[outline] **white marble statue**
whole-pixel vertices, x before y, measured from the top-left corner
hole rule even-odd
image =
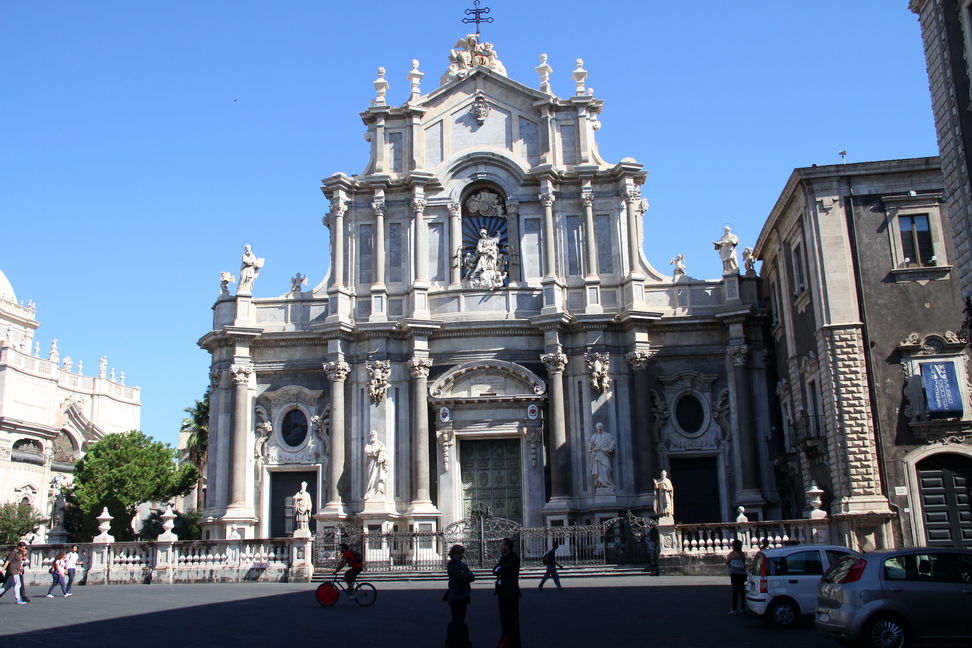
[[[755,260],[754,251],[752,247],[746,247],[743,252],[744,265],[746,276],[756,276],[755,265]]]
[[[301,290],[301,285],[308,285],[308,281],[306,276],[302,276],[300,272],[298,272],[295,277],[291,278],[290,282],[291,288],[291,292],[295,293],[299,293]]]
[[[655,480],[655,500],[654,507],[656,515],[660,517],[673,517],[674,506],[673,505],[673,485],[671,481],[668,477],[668,472],[662,469],[660,478]]]
[[[302,481],[300,491],[293,496],[293,507],[296,525],[296,531],[308,531],[309,527],[309,520],[312,508],[312,500],[311,495],[306,491],[307,483]]]
[[[718,252],[723,264],[723,273],[725,274],[739,271],[736,250],[739,242],[738,237],[733,234],[729,225],[724,227],[724,235],[718,240],[713,242],[715,248]]]
[[[63,367],[66,372],[71,372],[73,367],[73,361],[70,356],[65,356],[63,363]]]
[[[500,251],[499,243],[500,239],[498,233],[492,236],[488,234],[486,229],[480,229],[480,238],[477,244],[475,261],[465,278],[470,287],[491,288],[502,286],[507,274],[501,266],[501,261],[506,261]]]
[[[604,424],[598,423],[589,443],[589,453],[591,458],[592,472],[596,488],[614,488],[613,477],[613,462],[616,446],[614,437],[604,430]]]
[[[58,339],[54,339],[51,344],[49,355],[49,360],[56,363],[59,359],[59,354],[57,344]]]
[[[58,493],[54,500],[51,521],[51,528],[53,529],[62,528],[64,520],[65,499],[62,493]]]
[[[377,439],[377,431],[371,430],[369,438],[369,443],[365,446],[366,464],[368,479],[365,495],[365,499],[382,498],[385,493],[385,484],[389,463],[389,457],[385,445]]]
[[[471,34],[458,40],[449,55],[449,67],[440,80],[440,84],[443,85],[457,78],[461,79],[466,77],[477,65],[481,65],[495,72],[506,75],[505,68],[498,58],[492,44],[487,42],[479,42],[479,34]]]
[[[680,253],[675,257],[670,260],[670,265],[674,265],[673,277],[676,279],[686,274],[686,268],[684,260],[684,253]]]
[[[107,366],[107,359],[104,355],[99,361],[99,378],[106,378]]]
[[[220,276],[220,287],[221,295],[230,295],[228,287],[229,283],[235,283],[236,277],[225,271],[221,271]]]
[[[261,258],[257,258],[253,253],[250,245],[245,245],[245,251],[242,256],[238,290],[237,293],[243,293],[248,294],[252,293],[253,284],[258,276],[260,270],[263,266],[265,260]]]

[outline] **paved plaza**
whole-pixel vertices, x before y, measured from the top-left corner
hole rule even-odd
[[[46,588],[30,588],[32,603],[17,607],[10,591],[0,601],[0,629],[3,647],[82,646],[140,648],[192,646],[284,646],[288,648],[366,645],[411,648],[443,647],[449,615],[448,605],[440,600],[447,584],[443,582],[378,582],[379,596],[374,606],[363,609],[345,597],[331,608],[323,608],[315,601],[313,584],[126,585],[76,588],[74,597],[46,599]],[[730,589],[727,578],[697,577],[647,577],[570,579],[568,571],[563,582],[568,590],[536,592],[537,579],[525,580],[520,608],[524,647],[648,645],[682,647],[786,646],[792,648],[834,646],[808,623],[789,631],[771,629],[756,617],[728,616]],[[467,618],[471,641],[476,647],[495,646],[501,633],[497,608],[489,582],[476,582]]]

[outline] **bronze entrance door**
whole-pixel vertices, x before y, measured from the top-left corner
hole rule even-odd
[[[972,492],[972,461],[962,456],[945,453],[932,456],[919,462],[916,466],[925,527],[927,546],[972,549],[972,509],[969,504]]]
[[[488,506],[493,516],[512,520],[522,524],[523,515],[521,444],[520,439],[484,439],[480,440],[460,440],[459,444],[463,502],[462,517],[469,517],[473,508],[479,505]]]

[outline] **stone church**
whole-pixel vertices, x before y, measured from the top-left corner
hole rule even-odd
[[[714,244],[724,262],[721,280],[696,281],[676,262],[674,277],[654,269],[643,253],[646,170],[631,157],[614,163],[601,158],[596,139],[603,102],[587,88],[583,62],[578,58],[568,96],[554,95],[544,55],[533,87],[509,78],[493,45],[472,34],[455,43],[439,82],[430,85],[413,60],[406,103],[392,106],[384,69],[379,69],[372,104],[361,114],[371,152],[367,166],[355,176],[339,173],[324,180],[331,263],[328,275],[310,291],[298,274],[289,293],[272,299],[252,296],[263,262],[249,246],[243,256],[236,294],[230,294],[231,275],[224,273],[222,294],[214,306],[214,327],[198,343],[212,354],[209,486],[203,523],[209,538],[285,536],[293,532],[292,500],[304,481],[313,501],[311,529],[343,523],[375,531],[437,530],[468,516],[475,506],[528,526],[596,524],[626,508],[644,516],[653,512],[655,481],[665,469],[675,486],[674,517],[678,523],[730,521],[742,505],[750,519],[778,519],[781,511],[770,450],[774,434],[767,385],[778,382],[766,349],[768,322],[751,260],[740,271],[735,237],[728,229]]]

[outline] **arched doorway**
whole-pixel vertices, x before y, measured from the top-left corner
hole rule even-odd
[[[925,533],[924,541],[927,546],[972,549],[972,482],[972,458],[952,453],[939,453],[926,458],[916,464],[916,473],[919,489]]]

